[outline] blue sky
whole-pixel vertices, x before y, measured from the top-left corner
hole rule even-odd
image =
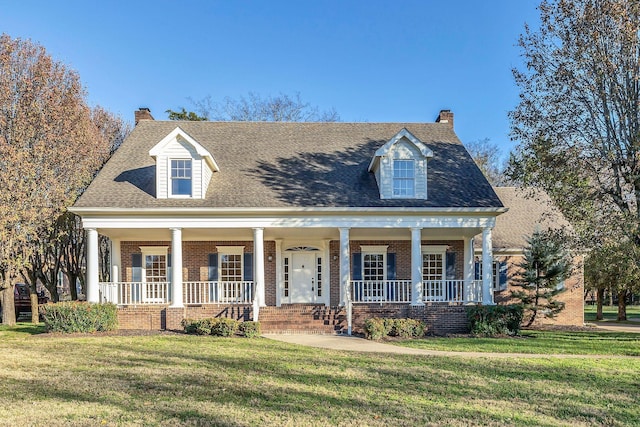
[[[511,67],[522,65],[517,40],[526,23],[536,28],[538,20],[537,0],[357,1],[160,1],[64,1],[0,0],[0,32],[41,43],[54,57],[79,72],[92,104],[98,104],[132,122],[134,110],[141,106],[149,107],[156,119],[166,119],[165,110],[191,106],[187,98],[200,99],[210,94],[215,99],[245,95],[251,91],[264,95],[300,93],[303,99],[323,109],[335,108],[344,121],[395,122],[433,122],[441,109],[451,109],[455,115],[455,129],[463,143],[488,138],[507,152],[510,148],[508,112],[517,104],[518,92],[511,75]]]

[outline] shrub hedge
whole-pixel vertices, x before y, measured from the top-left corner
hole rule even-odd
[[[426,326],[424,323],[414,319],[402,319],[380,318],[370,318],[365,320],[364,324],[365,334],[368,340],[379,340],[387,336],[394,336],[404,338],[419,338],[424,336],[427,330]]]
[[[523,316],[523,308],[521,305],[514,304],[510,305],[480,305],[467,307],[467,317],[470,330],[472,334],[482,336],[515,335],[519,334]]]
[[[260,323],[250,321],[240,322],[236,320],[228,318],[205,318],[203,319],[183,319],[182,324],[184,330],[187,334],[204,335],[208,335],[224,337],[230,337],[237,334],[244,337],[251,338],[259,336],[261,332]]]
[[[54,332],[71,333],[78,332],[89,333],[101,331],[108,331],[117,329],[117,306],[111,303],[97,304],[82,302],[61,302],[42,306],[42,314],[47,332]]]

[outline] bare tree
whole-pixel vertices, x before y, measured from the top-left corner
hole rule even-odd
[[[262,96],[250,91],[247,96],[241,96],[237,99],[226,97],[220,102],[214,101],[210,95],[198,101],[190,100],[197,112],[188,112],[182,106],[180,111],[167,110],[170,120],[203,120],[226,121],[257,121],[280,122],[336,122],[341,120],[335,109],[321,111],[318,107],[312,105],[301,98],[300,93],[290,96],[282,93],[276,96]]]
[[[533,31],[527,27],[519,42],[526,62],[526,69],[513,71],[520,90],[520,104],[510,113],[513,135],[520,143],[509,168],[509,175],[525,184],[544,187],[589,246],[605,246],[615,242],[626,242],[640,248],[640,3],[636,0],[554,0],[540,3],[541,25],[539,30]],[[622,309],[618,318],[627,317]],[[639,258],[627,262],[640,263]]]
[[[0,189],[0,251],[0,301],[3,324],[15,324],[15,310],[13,302],[14,287],[23,269],[30,266],[35,244],[43,229],[42,224],[51,224],[77,197],[109,154],[101,134],[91,119],[91,111],[85,101],[85,93],[77,74],[50,57],[42,47],[29,41],[15,39],[3,34],[0,38]]]
[[[470,142],[465,144],[465,147],[477,165],[490,183],[494,186],[502,186],[507,185],[508,181],[505,175],[506,163],[501,158],[500,148],[487,138],[479,140]]]

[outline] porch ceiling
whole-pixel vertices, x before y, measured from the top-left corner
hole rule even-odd
[[[265,240],[281,239],[286,240],[321,240],[326,239],[339,240],[339,230],[335,228],[268,228],[263,231]],[[184,228],[182,237],[183,241],[217,241],[253,240],[253,230],[249,228],[224,229],[220,228],[196,228],[190,229]],[[171,241],[171,229],[157,228],[139,229],[99,229],[100,233],[112,239],[123,240],[152,241]],[[351,228],[350,233],[350,240],[411,240],[411,230],[407,228]],[[430,240],[451,240],[474,236],[481,233],[482,229],[458,228],[440,228],[438,229],[422,229],[422,238]]]

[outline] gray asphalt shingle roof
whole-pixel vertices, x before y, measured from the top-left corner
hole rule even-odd
[[[509,210],[496,218],[496,224],[492,234],[492,242],[494,250],[512,250],[522,249],[527,246],[526,238],[532,235],[535,230],[559,229],[565,227],[571,227],[569,223],[555,206],[545,191],[538,189],[522,189],[514,187],[494,187],[495,191],[505,205]],[[481,239],[475,239],[475,248],[481,248]]]
[[[497,208],[503,205],[449,125],[438,123],[305,123],[141,121],[76,203],[75,207],[138,208],[192,207],[423,207],[480,207]],[[213,155],[221,170],[214,173],[205,199],[155,199],[155,164],[148,151],[178,126],[201,144]],[[381,200],[374,175],[366,171],[375,151],[404,128],[428,145],[434,154],[428,165],[428,200]]]

